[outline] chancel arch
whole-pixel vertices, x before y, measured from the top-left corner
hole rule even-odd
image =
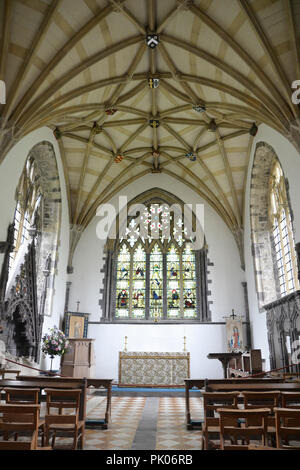
[[[211,320],[208,301],[207,276],[207,255],[208,249],[201,224],[195,213],[178,198],[164,190],[156,189],[143,193],[128,203],[127,217],[116,216],[117,231],[112,230],[116,235],[115,239],[108,237],[106,245],[106,262],[103,297],[100,303],[103,313],[102,322],[163,322],[167,323],[188,322],[206,322]]]

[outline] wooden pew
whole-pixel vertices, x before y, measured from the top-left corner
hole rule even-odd
[[[192,429],[195,427],[202,427],[203,420],[199,421],[192,420],[190,409],[190,391],[194,389],[195,390],[204,390],[208,392],[213,390],[210,389],[210,384],[218,385],[220,386],[219,390],[217,387],[214,391],[223,391],[222,386],[224,384],[253,384],[268,383],[269,385],[273,383],[275,384],[284,383],[284,379],[272,378],[262,378],[260,377],[252,378],[239,378],[217,379],[185,379],[185,394],[186,416],[186,421],[187,429]],[[235,391],[237,388],[233,388],[225,391]],[[276,386],[273,390],[278,389]]]
[[[85,419],[86,427],[93,427],[100,426],[104,429],[107,429],[110,419],[111,409],[112,389],[112,385],[113,379],[87,378],[87,388],[91,387],[95,387],[97,389],[101,388],[106,390],[106,409],[104,418],[94,419],[93,420],[89,419]],[[59,380],[63,380],[69,383],[77,383],[80,378],[68,377],[64,377],[38,376],[31,376],[21,375],[19,378],[20,381],[31,381],[33,377],[37,378],[48,386],[53,388],[53,382]]]
[[[222,384],[210,383],[208,386],[209,391],[225,391],[229,392],[232,391],[272,391],[276,390],[283,391],[300,391],[300,383],[290,382],[292,383],[280,383],[253,383],[231,384]]]
[[[56,378],[51,381],[51,388],[68,389],[73,388],[75,389],[80,388],[82,391],[80,399],[79,419],[85,421],[86,419],[86,399],[87,381],[84,377],[83,379],[77,378],[76,381],[72,380],[65,380],[65,378]],[[49,382],[40,378],[40,376],[30,376],[30,380],[12,380],[4,379],[0,380],[0,388],[10,387],[29,388],[40,388],[40,402],[42,398],[41,391],[49,386]]]

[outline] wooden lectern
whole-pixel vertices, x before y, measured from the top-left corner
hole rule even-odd
[[[62,357],[61,366],[61,375],[69,377],[90,377],[91,368],[94,364],[93,339],[82,338],[78,339],[73,338],[69,338],[70,348]]]

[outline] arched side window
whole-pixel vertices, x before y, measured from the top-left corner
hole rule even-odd
[[[14,216],[14,249],[10,256],[8,270],[9,274],[6,286],[6,297],[11,297],[11,290],[14,286],[26,253],[33,239],[35,240],[36,278],[37,301],[40,314],[50,316],[52,313],[52,305],[54,294],[54,283],[57,267],[62,205],[59,176],[55,153],[52,144],[43,140],[32,148],[25,162],[15,193],[16,205]]]
[[[142,203],[135,215],[130,215],[119,229],[119,234],[117,238],[107,251],[105,284],[104,294],[102,302],[102,322],[162,322],[166,323],[189,322],[202,322],[211,321],[207,297],[208,293],[207,278],[207,247],[204,243],[201,249],[195,249],[192,238],[189,234],[193,232],[192,227],[185,227],[182,218],[182,207],[177,202],[170,205],[157,197]]]
[[[16,193],[17,202],[14,217],[14,250],[10,255],[9,269],[10,273],[14,270],[16,257],[20,249],[29,239],[29,232],[30,226],[35,225],[41,210],[41,189],[38,182],[39,174],[37,170],[35,160],[31,157],[29,157],[26,162]]]
[[[280,288],[280,295],[284,296],[294,291],[298,288],[297,269],[297,264],[292,224],[288,199],[286,189],[286,184],[282,169],[278,161],[275,162],[271,171],[270,182],[269,209],[269,217],[274,244],[275,251],[274,256],[277,269],[277,275]]]
[[[273,148],[265,142],[258,142],[256,148],[252,169],[250,199],[250,214],[253,261],[259,309],[263,311],[265,306],[298,289],[299,285],[297,277],[297,266],[293,230],[293,220],[288,191],[288,183],[285,177],[278,157]]]

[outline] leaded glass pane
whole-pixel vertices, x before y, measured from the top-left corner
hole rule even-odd
[[[185,231],[182,219],[179,215],[172,216],[167,205],[155,204],[148,205],[142,213],[141,219],[132,218],[127,226],[122,239],[117,265],[116,296],[116,309],[115,314],[116,318],[142,319],[147,318],[154,319],[163,318],[165,306],[167,318],[172,319],[196,318],[196,298],[195,257],[189,245],[185,245]],[[170,248],[166,246],[171,242]],[[146,251],[148,257],[146,262]]]
[[[128,249],[125,244],[121,248],[119,253],[117,267],[117,272],[116,295],[116,307],[115,316],[118,318],[125,318],[129,317],[129,311],[130,289],[130,254]]]
[[[295,278],[296,264],[294,252],[294,243],[291,219],[289,212],[285,186],[285,180],[280,165],[276,163],[271,177],[272,185],[272,190],[270,196],[270,208],[273,227],[273,235],[275,250],[275,255],[278,271],[278,278],[281,296],[283,296],[295,290]]]
[[[183,286],[183,302],[184,318],[192,318],[197,316],[196,308],[196,284],[195,261],[195,256],[192,250],[190,245],[186,245],[182,255]]]
[[[141,318],[145,317],[145,288],[146,266],[146,255],[143,247],[140,244],[134,252],[133,257],[133,263],[132,286],[132,316],[135,318]]]
[[[156,243],[150,255],[150,317],[153,318],[157,315],[158,317],[162,317],[163,311],[163,256],[161,250]]]
[[[171,246],[167,255],[167,295],[168,313],[168,317],[177,318],[181,317],[180,306],[180,258],[179,254],[174,245]]]

